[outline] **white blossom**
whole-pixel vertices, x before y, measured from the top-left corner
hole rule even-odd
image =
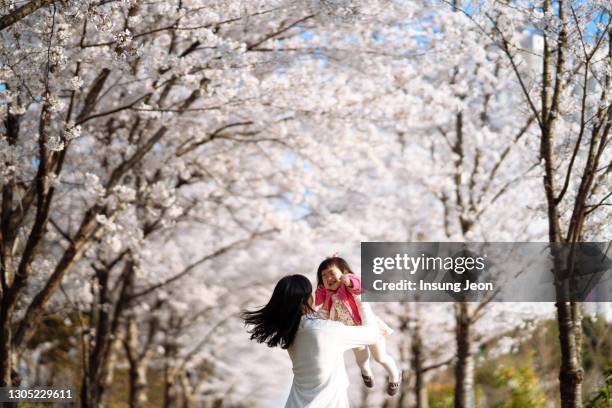
[[[46,142],[46,146],[49,150],[58,152],[63,150],[64,148],[64,143],[59,136],[53,135],[49,136]]]

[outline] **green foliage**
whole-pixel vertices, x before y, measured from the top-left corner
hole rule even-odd
[[[582,355],[583,367],[585,371],[592,370],[599,370],[603,371],[612,367],[612,336],[609,335],[610,331],[610,324],[602,315],[594,318],[590,317],[585,317],[582,322],[583,332],[583,346]]]
[[[558,379],[560,355],[557,323],[554,318],[537,322],[537,328],[521,343],[516,345],[511,352],[500,355],[491,353],[495,346],[494,342],[482,344],[475,353],[477,363],[475,369],[476,399],[484,406],[494,408],[534,408],[552,406],[560,406],[558,384]],[[587,315],[582,321],[583,333],[582,361],[585,375],[583,386],[584,408],[612,408],[612,336],[610,336],[611,324],[602,317],[591,317]],[[438,375],[435,381],[428,385],[429,397],[430,408],[454,408],[453,399],[452,366]],[[511,337],[522,336],[520,328],[505,334]],[[483,395],[483,400],[478,397],[479,393]]]
[[[432,384],[428,385],[428,398],[429,408],[454,408],[454,384]],[[481,396],[481,392],[480,387],[476,386],[475,389],[475,408],[479,408],[478,401]]]
[[[494,408],[542,408],[546,406],[546,397],[539,384],[538,377],[533,367],[533,363],[531,358],[518,367],[506,367],[498,368],[494,375],[496,386],[498,388],[504,389],[509,395],[504,401],[494,405]]]
[[[428,388],[428,400],[430,408],[454,408],[454,386],[451,384],[431,384]]]
[[[598,393],[586,404],[585,408],[608,408],[612,406],[612,368],[606,372],[606,379]]]

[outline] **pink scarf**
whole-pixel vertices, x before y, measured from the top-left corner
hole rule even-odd
[[[327,289],[322,285],[318,287],[315,293],[315,305],[317,306],[322,304],[325,310],[329,313],[331,309],[333,295],[335,294],[342,303],[348,310],[356,325],[362,325],[362,320],[354,296],[361,294],[361,281],[355,274],[349,274],[349,278],[352,284],[352,288],[348,288],[345,284],[341,284],[335,291]]]

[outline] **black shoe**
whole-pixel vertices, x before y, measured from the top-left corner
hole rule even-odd
[[[369,388],[373,388],[374,384],[373,378],[371,376],[367,376],[363,374],[362,373],[362,378],[365,385]]]
[[[400,369],[399,376],[399,380],[396,382],[388,382],[387,387],[387,394],[390,396],[394,396],[399,390],[401,382],[402,376],[402,372]]]

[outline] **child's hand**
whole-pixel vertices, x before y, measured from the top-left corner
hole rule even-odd
[[[347,273],[343,273],[340,279],[343,284],[348,287],[352,287],[352,283]]]

